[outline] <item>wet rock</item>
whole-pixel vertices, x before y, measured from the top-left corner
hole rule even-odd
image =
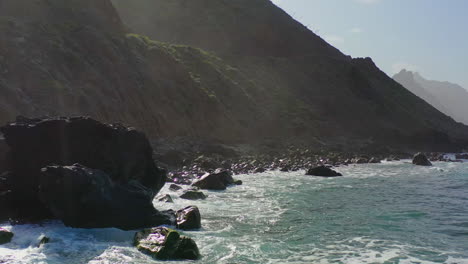
[[[157,200],[161,202],[169,203],[173,203],[174,202],[172,198],[169,194],[164,194],[166,195],[161,195],[156,197]]]
[[[183,188],[180,186],[175,184],[171,184],[169,187],[170,190],[175,191],[181,190]]]
[[[192,185],[201,189],[212,190],[224,190],[228,187],[227,186],[234,183],[234,179],[232,177],[231,173],[227,171],[217,171],[214,173],[207,173],[204,175],[199,179],[193,182]]]
[[[325,166],[320,166],[309,169],[306,173],[306,175],[316,176],[329,177],[333,177],[342,176],[342,174],[335,171]]]
[[[292,168],[288,165],[281,167],[280,170],[282,172],[289,172],[291,169]]]
[[[244,183],[240,180],[235,180],[233,184],[237,185],[241,185]]]
[[[46,219],[54,216],[45,204],[41,203],[38,197],[41,169],[50,165],[68,166],[78,163],[86,167],[99,170],[106,174],[112,182],[121,185],[129,183],[140,186],[154,197],[165,183],[166,173],[156,166],[152,158],[153,151],[148,140],[144,134],[133,129],[117,125],[104,124],[87,117],[68,118],[32,119],[21,118],[14,122],[0,128],[10,149],[8,156],[9,164],[13,174],[8,183],[11,191],[10,205],[18,210],[16,218],[27,218]],[[133,191],[138,194],[137,189]]]
[[[50,242],[50,238],[46,236],[43,235],[38,238],[39,244],[38,242],[38,247],[42,247],[41,246]]]
[[[178,229],[189,230],[197,229],[201,228],[201,216],[198,207],[194,206],[189,206],[185,208],[177,211],[176,216],[177,222],[176,224]]]
[[[56,218],[60,219],[68,226],[82,228],[98,228],[113,227],[128,230],[172,223],[170,216],[156,210],[153,206],[153,191],[135,180],[125,184],[112,181],[111,177],[103,171],[87,168],[79,164],[71,166],[48,166],[42,170],[40,180],[39,199],[53,214]]]
[[[12,239],[14,235],[13,233],[5,229],[1,228],[0,229],[0,245],[5,244],[11,242]]]
[[[369,160],[369,163],[376,164],[377,163],[381,163],[381,160],[379,158],[373,157]]]
[[[413,158],[413,159],[412,163],[416,165],[425,166],[432,166],[432,164],[428,159],[423,153],[417,153]]]
[[[353,159],[353,163],[360,164],[364,164],[368,163],[368,159],[364,157],[361,157]]]
[[[157,228],[146,229],[135,234],[134,241],[134,246],[141,252],[159,260],[181,260],[185,259],[192,260],[196,260],[200,258],[199,250],[195,242],[190,237],[182,236],[176,231],[166,227],[155,227]]]
[[[207,197],[203,192],[192,190],[186,190],[180,197],[180,198],[190,200],[199,200],[206,199]]]
[[[253,172],[256,173],[262,173],[266,171],[266,169],[261,167],[256,168]]]

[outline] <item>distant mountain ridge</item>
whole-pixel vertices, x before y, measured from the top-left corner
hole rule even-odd
[[[423,77],[417,72],[408,71],[404,69],[392,77],[410,91],[432,105],[440,111],[451,117],[457,121],[468,125],[468,91],[459,85],[454,83],[430,80],[428,80]]]

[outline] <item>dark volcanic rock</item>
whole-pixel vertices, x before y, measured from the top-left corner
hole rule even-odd
[[[189,206],[185,208],[177,211],[176,216],[176,222],[177,228],[185,230],[189,230],[201,228],[201,216],[198,207],[194,206]]]
[[[232,177],[231,173],[227,171],[220,171],[218,170],[214,173],[207,173],[193,183],[192,185],[197,187],[201,189],[214,190],[225,190],[228,185],[233,184],[234,184],[234,180]]]
[[[38,247],[42,247],[41,246],[50,242],[50,238],[46,236],[42,235],[38,240],[39,241],[38,243]]]
[[[115,187],[106,186],[106,191],[112,190],[112,193],[118,189],[128,195],[133,192],[136,196],[141,195],[145,200],[153,198],[165,183],[165,172],[157,167],[152,158],[152,149],[145,135],[131,128],[127,128],[120,125],[107,125],[86,117],[62,118],[36,119],[18,118],[17,122],[8,124],[0,129],[3,133],[10,148],[8,155],[9,166],[12,172],[6,181],[9,190],[8,205],[15,210],[15,218],[36,220],[59,217],[59,214],[53,214],[53,203],[61,203],[51,200],[47,200],[47,195],[59,197],[66,194],[59,190],[68,183],[51,183],[45,175],[53,174],[56,178],[65,178],[74,183],[89,184],[89,181],[108,181]],[[46,201],[51,204],[44,204],[38,197],[40,182],[50,184],[42,187],[42,201]],[[88,168],[79,167],[69,168],[59,166],[68,166],[78,163]],[[41,176],[41,169],[50,165],[57,165],[57,167],[47,169]],[[101,172],[96,175],[87,175],[93,171],[86,168],[96,169]],[[46,188],[53,188],[47,191],[57,191],[57,193],[45,193]],[[67,218],[71,225],[75,224],[71,218]],[[111,203],[104,200],[96,203]],[[87,190],[91,193],[98,190]],[[72,200],[77,197],[66,197]],[[71,208],[61,208],[66,211]],[[79,178],[73,180],[74,175]],[[101,196],[105,200],[109,197]],[[93,217],[89,215],[80,217]],[[78,194],[76,189],[73,194]],[[127,222],[121,225],[126,226]],[[98,215],[102,212],[98,210]]]
[[[0,228],[0,245],[8,243],[11,241],[14,235],[13,233],[9,231],[2,228]]]
[[[323,166],[317,166],[319,167],[312,168],[307,171],[306,175],[318,176],[327,177],[333,177],[342,176],[342,174],[335,171],[327,167]]]
[[[266,169],[261,167],[257,168],[252,172],[257,173],[262,173],[266,171]]]
[[[182,189],[182,187],[179,187],[181,186],[175,184],[171,184],[169,187],[169,189],[173,191],[177,191]]]
[[[43,169],[40,181],[39,197],[42,202],[52,212],[54,216],[62,220],[66,226],[85,228],[92,228],[115,227],[126,230],[172,223],[171,217],[155,210],[152,203],[153,195],[152,190],[135,181],[124,184],[112,181],[109,175],[99,170],[90,169],[77,164],[71,166],[49,166]]]
[[[169,194],[164,194],[166,195],[163,195],[156,197],[157,200],[161,202],[172,203],[173,203],[173,199],[172,198]]]
[[[413,158],[413,159],[412,163],[416,165],[425,166],[432,166],[432,164],[428,159],[423,153],[417,153]]]
[[[134,246],[136,246],[138,250],[156,259],[163,260],[169,260],[186,259],[195,260],[199,258],[200,254],[196,243],[190,238],[180,235],[177,231],[164,227],[156,227],[158,228],[147,229],[136,233],[134,239]]]
[[[206,195],[203,192],[191,190],[188,190],[184,192],[180,197],[181,198],[189,200],[197,200],[206,199]]]

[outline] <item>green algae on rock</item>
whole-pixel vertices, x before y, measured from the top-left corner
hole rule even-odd
[[[190,237],[182,236],[176,231],[166,227],[155,227],[157,228],[146,229],[136,233],[134,239],[134,246],[136,246],[139,251],[156,259],[165,260],[182,259],[197,260],[200,256],[199,250],[195,242]]]

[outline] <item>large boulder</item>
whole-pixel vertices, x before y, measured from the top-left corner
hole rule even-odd
[[[155,226],[165,224],[172,224],[174,220],[171,215],[159,212],[152,206],[153,192],[137,181],[131,181],[125,184],[112,181],[110,176],[103,171],[87,168],[78,164],[71,166],[49,166],[43,169],[40,179],[39,197],[41,201],[52,212],[54,216],[62,220],[66,226],[85,228],[95,228],[114,227],[126,230]]]
[[[7,186],[10,191],[7,203],[15,210],[14,214],[16,219],[38,220],[59,217],[50,210],[52,204],[44,204],[45,198],[39,200],[40,181],[47,182],[43,177],[45,175],[67,173],[59,177],[67,177],[78,174],[80,178],[105,178],[115,186],[126,188],[130,191],[145,197],[145,200],[152,199],[165,183],[166,173],[155,165],[152,156],[153,151],[148,140],[144,134],[133,129],[116,124],[104,124],[87,117],[65,118],[30,119],[19,117],[16,121],[0,128],[10,149],[7,156],[8,166],[11,172],[6,181]],[[101,176],[95,176],[91,177],[85,169],[76,169],[65,168],[79,162],[84,167],[99,170]],[[50,165],[61,166],[54,169],[50,168],[45,173],[40,170]],[[46,188],[60,188],[60,186],[50,186]]]
[[[234,179],[232,178],[232,174],[228,171],[222,170],[218,170],[214,172],[216,173],[207,173],[204,175],[199,179],[193,182],[192,185],[201,189],[212,190],[224,190],[226,189],[228,185],[234,184]]]
[[[197,229],[201,228],[201,216],[198,207],[194,206],[189,206],[187,207],[177,211],[176,213],[177,223],[176,221],[177,228],[185,230],[190,230]]]
[[[1,228],[0,229],[0,245],[5,244],[11,242],[12,239],[14,235],[13,233],[5,229]]]
[[[200,256],[199,250],[196,244],[190,237],[182,236],[176,231],[166,227],[155,227],[157,228],[146,229],[135,234],[134,241],[134,246],[136,246],[138,250],[158,260],[177,260],[182,259],[195,260],[199,258]]]
[[[428,159],[423,153],[417,153],[413,158],[413,159],[412,163],[416,165],[425,166],[432,166],[432,164]]]
[[[335,171],[325,166],[320,166],[309,169],[306,173],[306,175],[316,176],[329,177],[333,177],[342,176],[342,174]]]

